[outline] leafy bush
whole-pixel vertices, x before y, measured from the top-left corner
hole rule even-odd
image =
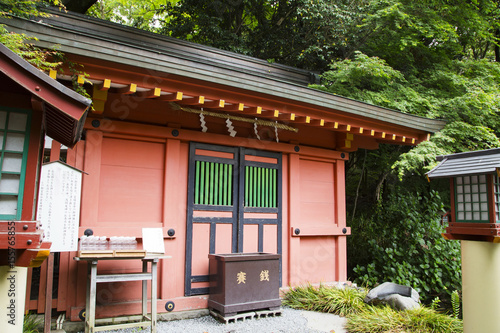
[[[366,333],[389,332],[394,333],[398,332],[417,333],[426,333],[441,332],[454,333],[463,332],[463,324],[461,320],[440,313],[430,308],[422,307],[404,311],[397,311],[387,306],[381,307],[370,306],[364,311],[350,316],[346,326],[346,330],[351,333]]]
[[[353,277],[355,283],[369,287],[373,287],[377,284],[387,281],[409,286],[418,291],[423,302],[429,303],[438,295],[445,303],[450,303],[451,293],[455,290],[461,290],[461,265],[460,246],[459,242],[445,240],[441,235],[444,231],[444,227],[440,223],[441,200],[437,192],[431,191],[427,197],[412,193],[401,194],[394,191],[385,202],[379,204],[375,212],[369,220],[360,219],[353,221],[352,230],[353,235],[349,240],[350,260],[354,260]]]

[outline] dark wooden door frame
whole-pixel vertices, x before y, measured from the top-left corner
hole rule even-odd
[[[244,225],[258,225],[258,252],[263,252],[264,225],[277,225],[277,253],[282,254],[282,158],[281,153],[262,151],[237,147],[229,147],[198,143],[191,143],[189,153],[188,191],[186,245],[185,286],[185,296],[205,294],[209,293],[209,288],[193,288],[192,283],[209,281],[209,275],[192,275],[193,237],[193,223],[210,223],[210,229],[209,254],[215,253],[216,224],[232,224],[232,253],[243,252],[243,237]],[[232,191],[233,200],[231,206],[221,206],[194,204],[195,171],[196,161],[230,164],[235,169],[232,173]],[[277,207],[245,207],[245,173],[246,167],[256,167],[277,169],[276,187]],[[232,211],[232,217],[208,217],[198,218],[193,216],[195,210],[212,211]],[[229,153],[233,154],[233,159],[200,155],[195,154],[198,149]],[[276,219],[267,219],[245,218],[245,213],[253,213],[276,213]],[[273,158],[277,160],[276,164],[245,160],[246,155]],[[280,286],[281,284],[281,259],[280,261]]]

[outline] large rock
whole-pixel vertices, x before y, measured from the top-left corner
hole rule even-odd
[[[372,304],[386,304],[395,309],[402,310],[412,309],[420,306],[419,295],[417,291],[410,287],[405,286],[389,282],[386,282],[370,290],[364,300],[365,303]]]

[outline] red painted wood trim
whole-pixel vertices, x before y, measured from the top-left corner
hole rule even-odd
[[[274,151],[294,154],[296,145],[284,143],[278,143],[269,141],[263,142],[256,139],[242,138],[236,137],[229,140],[227,135],[220,134],[206,133],[184,129],[176,129],[180,132],[178,137],[174,137],[171,133],[174,128],[172,128],[141,124],[107,120],[106,128],[111,128],[114,134],[126,134],[144,138],[145,134],[154,138],[164,138],[177,139],[183,141],[193,141],[219,145],[245,147],[263,150]],[[306,156],[336,159],[342,159],[340,155],[342,152],[319,148],[300,146],[300,156]],[[85,126],[86,129],[95,130],[91,124],[92,119],[87,119]],[[344,160],[348,159],[347,153]]]
[[[289,221],[289,225],[300,225],[300,156],[297,154],[289,154],[288,177]],[[288,241],[289,243],[289,257],[288,255],[289,266],[288,279],[290,284],[293,285],[300,281],[300,264],[301,260],[300,251],[300,238],[292,237],[293,233],[291,229],[288,227],[289,233]]]
[[[456,211],[455,194],[455,190],[454,181],[455,181],[453,177],[451,177],[450,180],[450,205],[451,207],[450,222],[453,222],[457,220],[456,217]]]
[[[141,313],[142,305],[141,299],[128,302],[123,302],[111,303],[103,305],[97,305],[96,312],[96,318],[107,318],[125,315],[136,315]],[[206,294],[201,296],[179,297],[170,297],[166,299],[157,299],[157,305],[158,313],[166,313],[165,304],[168,301],[173,301],[175,304],[174,312],[181,311],[186,311],[198,309],[206,309],[208,305],[208,298]],[[78,314],[86,305],[82,304],[71,308],[69,319],[72,321],[80,321]],[[150,296],[148,296],[148,308],[150,308],[151,301],[150,300]]]
[[[51,144],[50,158],[50,162],[59,161],[60,157],[61,148],[61,144],[55,140],[53,140]]]
[[[59,271],[58,289],[57,302],[57,311],[65,311],[66,306],[67,294],[68,291],[66,287],[68,283],[69,263],[69,252],[60,252]]]
[[[40,271],[39,290],[38,296],[37,311],[39,313],[44,313],[45,297],[46,280],[47,272],[47,261],[45,261],[40,267]]]
[[[52,297],[53,285],[53,279],[54,257],[54,253],[50,253],[49,258],[46,260],[47,264],[47,269],[46,273],[47,275],[46,279],[45,294],[45,301],[44,322],[44,332],[50,332],[51,322]]]
[[[10,228],[14,227],[14,232],[15,230],[16,235],[22,233],[31,232],[35,232],[39,230],[40,224],[38,221],[0,221],[0,233],[8,232]],[[13,227],[12,223],[14,223]]]
[[[292,237],[297,237],[320,236],[347,236],[351,234],[351,228],[349,227],[324,226],[323,227],[309,226],[303,226],[297,227],[291,226]],[[300,229],[300,234],[295,234],[295,229]],[[346,233],[343,232],[344,227],[346,229]]]
[[[489,215],[489,219],[491,223],[496,223],[496,209],[495,198],[494,179],[494,175],[488,174],[487,177],[487,183],[488,199]]]
[[[32,270],[33,270],[32,268],[28,268],[27,275],[27,284],[25,298],[25,313],[30,310],[30,304],[31,292]]]
[[[179,176],[181,156],[181,141],[174,139],[167,139],[165,147],[164,189],[163,215],[162,228],[163,226],[163,236],[168,238],[168,229],[173,228],[177,234],[181,232],[180,228],[176,227],[176,221],[184,220],[180,214],[179,207],[185,207],[186,203],[186,198],[181,198],[177,191],[171,191],[174,189],[187,188],[187,184],[182,184],[184,180]],[[183,264],[179,261],[184,259],[182,255],[175,255],[168,263],[163,260],[160,261],[158,269],[159,275],[158,291],[161,298],[167,298],[176,294],[177,284],[180,278],[172,279],[174,283],[165,283],[170,275],[179,273],[178,267]],[[182,253],[181,251],[175,253]]]
[[[496,223],[475,223],[457,222],[453,222],[449,224],[450,229],[451,228],[465,228],[484,229],[495,229],[500,228],[500,224]]]
[[[341,160],[336,162],[335,169],[336,173],[335,178],[335,185],[336,219],[338,227],[348,229],[348,233],[350,234],[350,228],[345,225],[347,225],[346,218],[346,209],[345,186],[345,162]],[[338,237],[337,240],[336,256],[335,261],[336,267],[335,271],[336,273],[336,281],[347,281],[347,237]]]
[[[66,311],[66,317],[70,317],[71,307],[76,304],[77,300],[77,296],[78,290],[82,288],[78,283],[78,275],[77,277],[78,269],[78,262],[72,259],[77,255],[77,252],[68,252],[68,271],[67,283],[65,286],[67,291],[66,295],[67,295],[65,300],[66,306],[64,310]],[[86,289],[86,283],[85,286]]]
[[[288,191],[289,185],[288,181],[289,179],[289,169],[288,171],[289,160],[288,155],[282,155],[282,286],[290,285],[289,275],[290,269],[290,260],[288,259],[290,256],[290,250],[289,241],[291,238],[288,230],[290,230],[289,207],[290,207],[289,200]]]
[[[0,232],[0,249],[6,249],[9,247],[16,249],[35,249],[39,248],[41,243],[42,243],[43,231],[39,230],[35,232],[24,232],[15,234],[15,245],[9,244],[9,238],[12,235],[8,235],[8,232]],[[27,244],[30,240],[32,244]]]
[[[41,164],[41,157],[43,149],[42,122],[42,113],[33,110],[31,117],[31,124],[28,149],[28,154],[26,167],[24,188],[22,212],[21,217],[22,220],[34,220],[36,215],[36,196],[38,191],[39,171]]]
[[[85,143],[85,147],[86,153],[84,159],[84,169],[85,173],[83,174],[81,208],[81,226],[90,226],[94,227],[97,225],[99,197],[100,172],[101,166],[101,156],[102,150],[103,132],[88,130]]]
[[[12,79],[12,81],[29,91],[33,95],[42,100],[49,103],[62,114],[65,114],[76,120],[82,119],[88,106],[84,103],[73,98],[54,85],[58,85],[63,86],[55,81],[53,86],[46,81],[51,79],[45,74],[41,73],[40,78],[30,73],[30,71],[22,67],[23,64],[16,63],[13,59],[2,56],[0,70],[6,75]],[[71,91],[70,95],[76,95],[76,93]]]
[[[478,241],[496,243],[500,243],[500,237],[496,236],[473,235],[452,234],[447,233],[443,233],[442,235],[445,239],[450,240],[461,240]]]
[[[474,235],[495,236],[500,236],[500,226],[489,228],[464,227],[460,227],[456,226],[458,224],[456,224],[452,227],[450,227],[446,228],[446,232],[450,234],[463,234]]]

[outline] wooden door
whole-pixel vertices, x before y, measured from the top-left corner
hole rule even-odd
[[[188,205],[186,251],[186,268],[185,291],[186,296],[208,293],[208,254],[219,253],[233,253],[256,252],[281,253],[281,154],[236,147],[227,147],[195,143],[190,145],[190,155],[188,189]]]

